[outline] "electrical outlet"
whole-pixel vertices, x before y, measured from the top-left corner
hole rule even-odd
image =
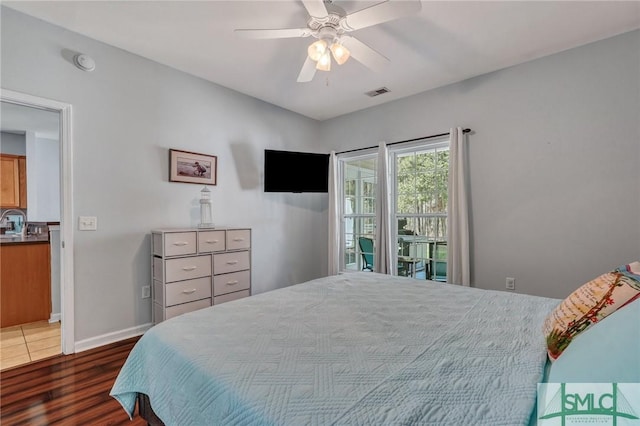
[[[142,289],[142,299],[150,298],[150,286],[143,286]]]
[[[81,216],[79,218],[78,225],[78,229],[81,231],[93,231],[97,230],[97,217]]]
[[[511,290],[515,290],[515,278],[511,277],[507,277],[506,280],[506,289]]]

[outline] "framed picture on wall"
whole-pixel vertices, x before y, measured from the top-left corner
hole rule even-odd
[[[212,155],[203,154],[185,151],[169,149],[169,181],[210,185],[217,185],[217,157]]]

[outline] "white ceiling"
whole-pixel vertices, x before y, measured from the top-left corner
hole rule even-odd
[[[7,6],[95,39],[315,119],[323,120],[407,96],[640,28],[640,2],[603,1],[599,2],[565,1],[422,1],[422,10],[415,15],[350,33],[389,58],[392,63],[383,72],[375,73],[354,60],[325,72],[318,71],[311,83],[297,83],[296,79],[306,56],[306,48],[315,39],[307,38],[264,40],[246,40],[234,34],[235,28],[297,28],[305,26],[308,14],[299,0],[275,1],[46,1],[2,2]],[[380,2],[336,0],[334,3],[350,13]],[[366,97],[363,93],[384,86],[392,92],[375,98]]]

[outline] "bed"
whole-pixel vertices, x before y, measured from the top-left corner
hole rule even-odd
[[[541,323],[560,300],[458,286],[371,273],[353,273],[319,279],[182,315],[154,326],[139,340],[121,370],[111,392],[131,417],[138,397],[150,402],[152,413],[141,407],[141,412],[152,424],[159,419],[167,425],[244,424],[250,425],[353,424],[425,424],[528,425],[534,410],[537,384],[542,381],[547,357]]]

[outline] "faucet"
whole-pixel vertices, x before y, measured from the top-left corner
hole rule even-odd
[[[23,225],[21,231],[21,236],[25,236],[26,235],[27,225],[27,220],[25,212],[21,210],[15,209],[6,209],[0,216],[0,223],[4,223],[7,218],[8,214],[17,214],[23,217]]]

